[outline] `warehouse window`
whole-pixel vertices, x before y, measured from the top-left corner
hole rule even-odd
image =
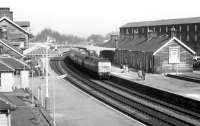
[[[198,26],[195,24],[195,33],[197,30]]]
[[[138,33],[138,28],[134,30],[134,33]]]
[[[198,37],[196,33],[194,36],[194,39],[196,42]]]
[[[166,25],[166,32],[168,32],[168,27]]]
[[[134,34],[134,28],[131,29],[132,34]]]
[[[187,25],[187,32],[189,32],[189,25]]]
[[[182,27],[180,25],[179,27],[179,31],[181,32],[182,31]]]
[[[187,34],[187,41],[189,41],[190,37],[189,39],[189,34]]]
[[[144,28],[142,26],[142,33],[144,33]]]
[[[127,27],[126,32],[126,34],[129,34],[129,31]]]
[[[153,32],[157,31],[156,30],[155,26],[153,29]]]

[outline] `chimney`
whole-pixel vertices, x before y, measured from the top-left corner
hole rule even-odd
[[[175,30],[174,25],[171,29],[171,37],[175,37],[176,35],[176,28]]]
[[[13,13],[14,12],[10,11],[9,16],[10,20],[14,21],[13,20]]]
[[[13,12],[9,10],[11,9],[9,8],[0,8],[0,18],[6,16],[7,17],[11,20],[13,20]]]
[[[111,36],[111,40],[115,42],[115,48],[118,48],[118,35],[116,34],[112,34]]]
[[[119,40],[115,39],[115,47],[117,50],[118,46],[118,41]]]

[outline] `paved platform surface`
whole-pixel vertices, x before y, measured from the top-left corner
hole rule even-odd
[[[167,91],[173,93],[174,93],[200,101],[200,84],[198,83],[190,82],[182,80],[166,77],[166,76],[158,74],[154,74],[146,73],[146,79],[144,80],[139,79],[136,71],[132,70],[129,70],[129,72],[122,72],[123,70],[116,66],[112,66],[112,68],[111,70],[113,75],[116,76],[124,78],[138,83],[141,84],[152,87],[162,90]],[[198,72],[194,72],[195,74],[195,76],[199,76],[200,78],[200,73]]]
[[[14,126],[48,126],[48,123],[45,118],[44,119],[38,107],[32,107],[31,102],[31,98],[29,94],[25,91],[21,89],[18,90],[13,91],[15,92],[1,92],[0,95],[0,99],[1,99],[15,106],[15,108],[12,112],[11,110],[11,125]]]
[[[56,75],[50,68],[49,73],[50,73],[49,82],[49,90],[51,105],[51,110],[52,112],[53,98],[53,88],[55,83],[55,113],[56,121],[59,126],[143,126],[145,125],[127,116],[97,100],[91,96],[85,93],[71,84],[67,81],[60,79],[62,80],[56,80]],[[40,77],[36,77],[31,80],[32,83],[34,87],[34,93],[37,97],[37,88],[41,86],[42,89],[46,88],[45,87],[45,80]],[[43,96],[45,92],[43,90]]]

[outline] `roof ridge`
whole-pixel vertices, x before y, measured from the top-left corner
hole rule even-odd
[[[0,100],[7,104],[8,104],[12,107],[14,108],[18,107],[8,99],[6,95],[0,94],[7,98],[7,100],[3,98],[0,96]],[[11,108],[11,109],[12,109],[13,108]]]
[[[0,59],[0,63],[1,63],[14,71],[16,70],[11,66],[10,65],[5,63],[5,62]]]
[[[4,16],[0,18],[0,22],[5,19],[6,20],[11,23],[24,32],[30,35],[32,34],[17,24],[16,23],[5,16]]]
[[[9,48],[23,57],[25,57],[25,55],[24,55],[20,52],[11,46],[12,45],[7,44],[7,42],[3,42],[6,40],[0,39],[0,43],[1,43]]]
[[[193,23],[197,22],[196,23],[200,22],[200,17],[190,17],[186,18],[176,18],[166,19],[150,20],[141,21],[129,22],[124,25],[123,24],[121,28],[125,27],[129,27],[133,26],[137,27],[146,26],[154,26],[158,25],[171,24],[179,24],[183,23],[181,24],[189,23]]]
[[[11,57],[9,58],[12,58],[18,62],[24,65],[24,66],[29,68],[29,65],[22,61],[18,59]]]

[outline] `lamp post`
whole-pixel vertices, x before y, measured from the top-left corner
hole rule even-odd
[[[55,82],[53,85],[53,126],[56,126],[55,113]],[[62,74],[64,75],[56,76],[56,80],[57,78],[56,83],[57,81],[58,80],[62,79],[68,76],[66,75],[68,74]]]
[[[49,102],[50,102],[48,88],[49,84],[48,79],[48,50],[46,47],[45,61],[46,72],[46,76],[45,79],[46,77],[45,90],[45,106],[46,110],[50,110],[50,106]]]

